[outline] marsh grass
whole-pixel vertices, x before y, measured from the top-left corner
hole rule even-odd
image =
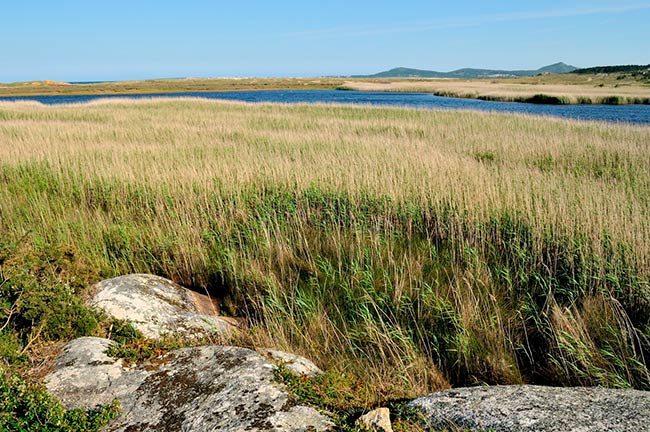
[[[473,80],[451,79],[394,79],[350,80],[339,86],[348,90],[414,92],[431,93],[438,96],[475,99],[503,102],[518,102],[557,105],[582,104],[601,104],[614,105],[637,104],[650,104],[650,82],[623,76],[562,74],[512,79],[477,79]]]
[[[255,105],[198,100],[114,101],[74,106],[43,107],[37,104],[0,104],[0,231],[7,240],[27,237],[35,249],[70,245],[101,278],[134,272],[152,272],[219,297],[224,312],[247,318],[252,332],[237,343],[280,348],[310,357],[329,372],[348,375],[362,386],[369,404],[410,397],[452,385],[526,382],[542,384],[650,388],[648,365],[650,326],[649,284],[650,129],[515,115],[319,105]]]

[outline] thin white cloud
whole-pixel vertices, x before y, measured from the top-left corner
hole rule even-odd
[[[466,18],[452,19],[423,23],[405,23],[395,26],[374,26],[346,27],[319,29],[288,33],[281,35],[285,37],[327,38],[336,37],[346,37],[369,36],[387,34],[412,33],[469,27],[504,22],[515,22],[554,18],[563,18],[603,14],[616,14],[646,10],[650,10],[650,4],[637,4],[606,7],[550,10],[486,15]]]

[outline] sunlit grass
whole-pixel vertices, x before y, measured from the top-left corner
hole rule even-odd
[[[525,382],[648,388],[647,356],[650,352],[650,296],[648,292],[650,237],[650,128],[498,114],[316,105],[259,105],[198,100],[115,101],[49,108],[32,103],[0,104],[0,234],[10,240],[28,236],[35,245],[72,245],[103,277],[132,272],[153,272],[219,296],[225,311],[248,318],[252,333],[239,342],[280,348],[309,356],[324,368],[353,375],[369,387],[369,399],[409,397],[453,384]]]

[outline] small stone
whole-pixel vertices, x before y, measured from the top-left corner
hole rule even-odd
[[[388,408],[379,408],[365,414],[357,420],[356,424],[363,429],[374,432],[391,432],[393,431],[390,419],[390,412]]]
[[[324,373],[324,372],[311,361],[303,357],[293,354],[281,351],[269,349],[264,349],[259,349],[260,353],[270,358],[284,367],[296,376],[305,376],[311,378],[313,378]]]

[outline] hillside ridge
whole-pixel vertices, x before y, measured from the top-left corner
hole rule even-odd
[[[405,78],[465,78],[469,79],[478,78],[496,78],[533,76],[546,73],[553,73],[558,74],[574,72],[577,68],[562,62],[558,62],[535,70],[504,70],[488,69],[466,68],[459,69],[449,72],[442,72],[402,67],[395,68],[374,74],[368,75],[357,75],[352,77],[359,78],[394,78],[398,77]]]

